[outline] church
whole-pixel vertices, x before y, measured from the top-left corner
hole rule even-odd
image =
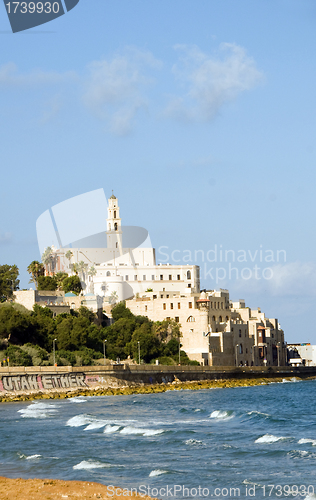
[[[199,267],[195,265],[182,265],[156,264],[155,250],[151,245],[150,238],[147,231],[143,228],[135,226],[122,226],[118,201],[113,193],[108,201],[107,216],[106,222],[107,226],[106,234],[102,234],[85,238],[72,244],[71,248],[67,247],[55,250],[56,271],[64,271],[72,275],[76,269],[80,277],[85,295],[92,294],[103,297],[104,302],[112,303],[141,296],[147,291],[151,291],[155,294],[167,290],[173,293],[198,293],[200,289]]]

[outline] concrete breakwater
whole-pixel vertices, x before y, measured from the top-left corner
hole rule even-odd
[[[0,367],[0,399],[7,395],[64,392],[83,390],[85,391],[112,388],[116,389],[137,386],[205,381],[213,381],[235,379],[239,380],[265,378],[289,378],[293,377],[306,378],[316,376],[316,367],[216,367],[182,366],[130,365],[121,364],[121,365],[81,367],[49,367],[45,366],[33,367]]]

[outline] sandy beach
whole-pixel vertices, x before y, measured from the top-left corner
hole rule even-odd
[[[45,500],[78,499],[102,499],[109,498],[116,500],[123,498],[127,500],[132,499],[141,498],[145,499],[150,497],[141,496],[135,494],[129,495],[127,489],[123,491],[120,487],[111,488],[101,484],[92,482],[74,481],[68,481],[49,479],[11,479],[0,476],[0,500]],[[115,494],[116,490],[118,494]]]

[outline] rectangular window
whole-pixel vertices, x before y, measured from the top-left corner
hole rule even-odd
[[[143,281],[146,281],[146,275],[143,275]]]
[[[175,317],[175,320],[178,324],[179,322],[179,317]]]
[[[178,309],[181,309],[181,303],[178,303]]]
[[[153,299],[157,299],[157,295],[153,295]]]
[[[147,305],[145,305],[145,311],[147,311]]]
[[[137,281],[137,275],[134,275],[134,281]]]
[[[153,282],[155,279],[155,275],[151,275],[153,276],[151,277]]]
[[[170,309],[173,309],[173,303],[170,303]]]
[[[167,320],[170,320],[170,317],[166,317]]]
[[[180,280],[180,275],[177,275],[177,280]]]
[[[169,275],[169,280],[172,280],[172,275]]]
[[[166,310],[166,303],[163,303],[163,310]]]
[[[192,302],[189,302],[189,307],[191,310],[192,306]]]
[[[168,295],[167,293],[166,298],[169,298],[169,294]]]
[[[191,283],[189,283],[188,286],[188,288],[191,288]]]
[[[161,295],[160,298],[163,298],[163,295]]]
[[[163,280],[163,275],[160,275],[160,280]]]
[[[128,281],[129,277],[127,274],[125,277],[125,281]]]

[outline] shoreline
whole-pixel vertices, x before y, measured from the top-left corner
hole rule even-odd
[[[306,377],[292,376],[285,377],[270,377],[235,379],[236,378],[226,379],[189,381],[183,382],[178,380],[173,382],[158,384],[146,384],[116,387],[104,387],[98,386],[90,388],[58,390],[24,392],[22,391],[11,393],[7,392],[0,395],[0,403],[32,401],[36,400],[61,399],[65,399],[82,396],[121,396],[140,394],[148,394],[161,393],[173,390],[189,390],[218,389],[267,385],[273,383],[281,383],[294,381],[315,380],[316,376]]]

